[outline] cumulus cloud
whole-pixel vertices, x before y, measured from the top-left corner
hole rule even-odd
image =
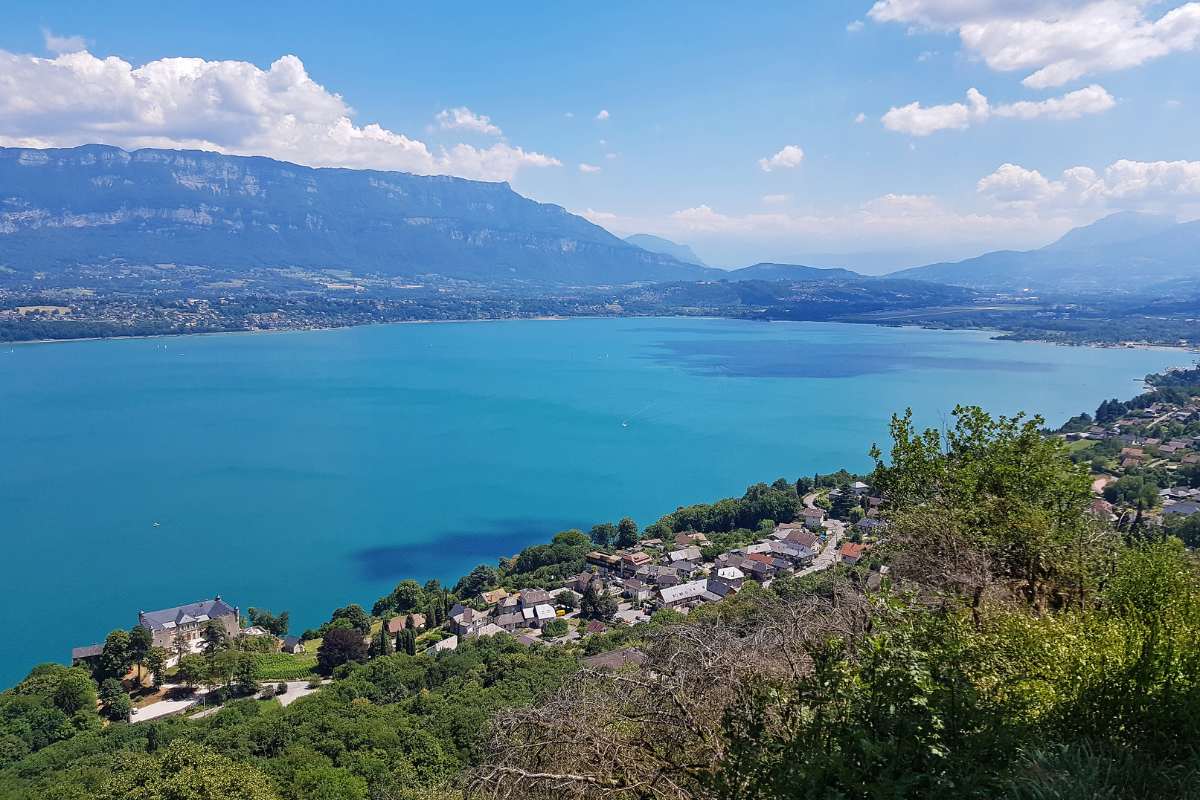
[[[86,49],[88,45],[87,40],[81,35],[57,35],[47,28],[43,28],[42,31],[45,49],[50,52],[58,54],[81,51]]]
[[[859,112],[854,119],[855,124],[861,124],[865,122],[867,118],[866,114],[862,112]]]
[[[354,111],[342,98],[311,79],[299,57],[285,55],[265,69],[243,61],[208,61],[197,58],[165,58],[136,67],[118,57],[99,58],[83,50],[46,59],[0,51],[0,145],[46,147],[99,142],[125,147],[195,148],[242,155],[263,155],[307,165],[404,170],[421,174],[451,174],[475,179],[506,180],[525,167],[561,166],[557,158],[501,142],[483,149],[462,143],[433,151],[423,142],[375,123],[360,125],[354,121]]]
[[[803,162],[805,154],[802,148],[797,145],[787,145],[770,157],[758,159],[758,165],[762,171],[769,172],[781,169],[789,169],[797,167]]]
[[[436,116],[439,127],[444,130],[464,130],[490,136],[503,136],[500,128],[492,123],[488,116],[477,114],[465,106],[441,111]]]
[[[586,163],[580,163],[578,166],[579,171],[586,174],[597,173],[601,171],[601,167],[599,166]]]
[[[605,109],[601,109],[596,115],[595,119],[599,121],[604,121],[609,119],[610,115],[609,111]]]
[[[1089,75],[1128,69],[1175,52],[1192,50],[1200,39],[1200,2],[1183,3],[1155,18],[1148,16],[1148,9],[1159,4],[1150,0],[877,0],[867,15],[876,22],[892,22],[957,32],[964,47],[995,70],[1028,72],[1023,82],[1031,88],[1052,88]]]
[[[1008,104],[992,105],[985,96],[973,88],[967,91],[966,102],[924,107],[914,102],[902,107],[890,109],[882,118],[883,125],[890,130],[916,136],[926,136],[942,130],[961,130],[985,121],[992,116],[1027,120],[1039,118],[1062,120],[1076,119],[1085,115],[1101,113],[1115,106],[1115,99],[1100,85],[1092,85],[1059,97],[1036,101],[1020,101]]]
[[[1112,163],[1099,172],[1089,166],[1076,166],[1065,170],[1057,181],[1048,179],[1038,171],[1007,163],[977,183],[978,193],[1000,203],[1053,205],[1058,207],[1091,208],[1139,208],[1172,211],[1200,201],[1200,161],[1162,161],[1146,162],[1123,159]]]

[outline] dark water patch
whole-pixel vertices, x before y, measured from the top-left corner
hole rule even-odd
[[[661,340],[655,343],[656,350],[646,357],[660,364],[680,366],[697,375],[756,378],[849,378],[899,371],[936,369],[945,370],[1025,373],[1054,371],[1051,364],[1028,361],[984,359],[953,355],[917,354],[903,345],[884,345],[861,343],[838,345],[798,341],[760,340],[747,341],[711,340]]]
[[[486,525],[469,528],[441,531],[428,541],[369,547],[354,552],[351,557],[362,577],[371,580],[397,580],[408,578],[424,580],[433,577],[445,580],[455,576],[446,575],[448,561],[466,565],[463,574],[479,563],[495,564],[500,557],[508,557],[533,544],[548,543],[557,532],[580,527],[580,522],[538,518],[514,518],[489,521]]]

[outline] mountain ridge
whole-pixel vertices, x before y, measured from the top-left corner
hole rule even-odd
[[[0,261],[11,268],[42,269],[112,260],[145,263],[161,262],[242,268],[279,267],[335,268],[392,275],[440,274],[451,278],[593,284],[698,279],[717,272],[630,245],[604,229],[553,204],[538,203],[515,193],[507,183],[490,183],[446,176],[419,176],[401,172],[306,167],[259,156],[230,156],[206,151],[146,149],[128,151],[104,144],[58,149],[0,148]]]
[[[886,277],[931,281],[977,289],[1015,291],[1025,290],[1141,293],[1176,282],[1200,279],[1200,221],[1179,223],[1157,215],[1118,212],[1088,225],[1075,228],[1050,245],[1030,251],[1000,250],[956,262],[942,262],[889,273]]]

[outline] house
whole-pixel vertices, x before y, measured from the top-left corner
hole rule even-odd
[[[389,633],[394,635],[405,629],[407,625],[407,617],[410,616],[413,618],[414,629],[421,629],[425,627],[426,623],[426,618],[424,614],[416,613],[409,615],[401,615],[393,617],[387,622],[387,629]]]
[[[457,635],[453,635],[448,638],[442,640],[423,651],[427,655],[435,656],[440,653],[456,650],[458,645],[459,639]]]
[[[1183,502],[1177,502],[1170,505],[1165,505],[1162,513],[1165,515],[1173,515],[1189,517],[1200,511],[1200,502],[1192,501],[1185,501]]]
[[[682,532],[675,535],[674,539],[676,547],[687,547],[694,544],[702,546],[709,544],[709,540],[704,533],[696,532]]]
[[[685,580],[690,578],[700,570],[699,561],[681,560],[670,565],[670,569],[674,570],[680,580]]]
[[[621,560],[619,556],[604,553],[600,551],[591,551],[584,558],[587,563],[597,567],[603,572],[608,572],[619,571]]]
[[[856,481],[850,485],[851,492],[856,496],[861,496],[867,493],[871,487],[865,483],[860,481]]]
[[[306,652],[306,647],[303,641],[297,636],[288,635],[283,638],[281,648],[282,652],[293,654],[300,654]]]
[[[259,626],[250,626],[240,630],[238,635],[245,637],[258,637],[271,635],[267,630]]]
[[[652,587],[637,578],[629,578],[624,581],[622,585],[622,594],[637,604],[647,601],[652,596]]]
[[[584,667],[595,670],[617,670],[628,665],[638,666],[645,662],[646,656],[639,650],[635,648],[625,648],[584,658],[582,662]]]
[[[789,544],[807,548],[814,551],[819,549],[819,541],[813,533],[807,530],[800,530],[790,534],[782,540]]]
[[[463,636],[474,635],[478,630],[491,621],[487,614],[461,604],[457,603],[452,608],[448,617],[447,628],[457,634]]]
[[[770,554],[778,559],[783,559],[795,567],[807,567],[815,560],[816,551],[809,547],[785,541],[776,543]]]
[[[739,589],[731,585],[718,577],[710,577],[707,582],[706,588],[708,593],[722,599],[731,594],[735,594]]]
[[[73,648],[71,652],[71,660],[72,666],[83,666],[92,667],[103,652],[103,644],[94,644],[92,645],[83,646]]]
[[[672,563],[686,560],[696,562],[702,560],[702,556],[699,546],[692,545],[675,550],[667,554],[668,558]]]
[[[847,542],[842,545],[839,551],[840,560],[842,564],[849,565],[857,564],[867,547],[863,544]]]
[[[620,571],[622,575],[628,577],[636,574],[638,569],[652,563],[652,558],[648,553],[641,551],[623,553],[620,558],[621,564]]]
[[[740,569],[736,567],[723,567],[715,571],[716,578],[734,589],[740,589],[745,578],[745,573]]]
[[[548,591],[541,589],[524,589],[519,592],[519,606],[522,610],[548,604],[552,601]]]
[[[484,592],[480,594],[480,598],[484,604],[489,606],[496,605],[503,601],[508,595],[507,590],[500,588]]]
[[[601,634],[607,631],[608,627],[602,622],[598,620],[591,620],[586,624],[585,631],[586,634]]]
[[[240,629],[240,613],[238,607],[229,605],[218,595],[213,598],[180,606],[148,612],[139,611],[138,624],[149,629],[152,635],[153,645],[175,652],[198,652],[202,646],[204,629],[211,620],[219,623],[230,637],[236,636]]]
[[[495,624],[504,630],[511,632],[527,626],[523,613],[519,611],[511,611],[513,612],[501,613],[496,617]]]
[[[747,563],[743,566],[754,570],[754,564],[758,564],[764,566],[765,570],[757,570],[759,579],[773,577],[780,569],[780,565],[776,563],[777,559],[766,553],[754,553],[747,556]]]
[[[494,623],[488,623],[477,629],[473,635],[479,638],[485,638],[493,636],[497,634],[508,633],[505,629]]]
[[[595,581],[603,582],[602,578],[596,573],[592,571],[584,571],[566,581],[566,586],[576,593],[581,595],[586,591],[588,586]]]
[[[662,607],[675,607],[703,599],[708,592],[706,580],[696,580],[670,587],[660,588],[659,592]]]
[[[530,627],[540,627],[547,622],[557,618],[557,613],[553,606],[548,604],[541,604],[534,606],[529,606],[522,608],[521,613],[526,624]]]

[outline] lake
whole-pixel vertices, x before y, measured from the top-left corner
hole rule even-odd
[[[889,415],[911,405],[922,424],[941,424],[956,403],[979,403],[994,413],[1039,412],[1055,425],[1108,397],[1133,397],[1145,374],[1192,362],[1184,352],[1077,348],[990,340],[987,334],[818,323],[764,323],[693,319],[604,319],[378,326],[328,331],[23,345],[0,348],[0,525],[4,546],[0,685],[8,686],[40,660],[67,660],[71,646],[100,641],[109,629],[135,625],[138,612],[220,595],[232,604],[291,611],[294,633],[322,622],[334,607],[356,601],[367,607],[403,577],[448,579],[566,529],[631,515],[644,525],[680,505],[738,494],[751,482],[838,469],[866,470],[870,444],[886,438]]]

